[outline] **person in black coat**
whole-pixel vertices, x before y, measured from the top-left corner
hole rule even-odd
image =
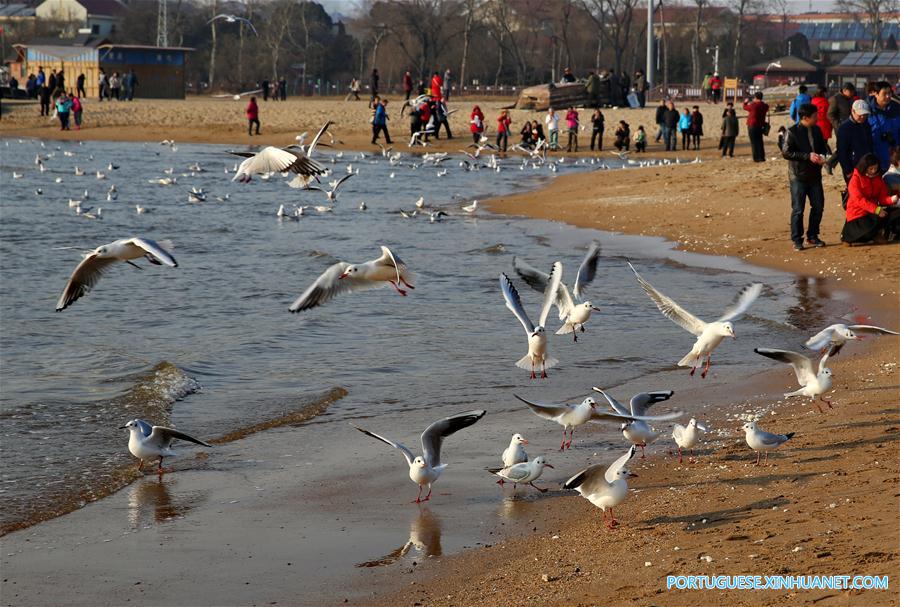
[[[822,167],[826,162],[827,146],[823,136],[817,125],[817,107],[812,104],[802,104],[798,112],[799,122],[787,129],[782,155],[789,163],[789,178],[792,208],[791,219],[791,237],[796,251],[804,250],[803,234],[805,201],[809,199],[810,207],[809,222],[806,232],[806,244],[816,247],[822,247],[826,244],[819,239],[819,230],[824,207],[824,192],[822,182]]]
[[[850,117],[841,124],[837,130],[837,155],[842,171],[845,183],[849,183],[855,167],[864,155],[874,152],[874,144],[871,129],[867,123],[869,112],[868,102],[861,100],[856,100],[852,105]]]
[[[660,100],[660,104],[656,107],[655,120],[658,130],[655,138],[655,142],[658,143],[662,140],[663,134],[664,118],[666,110],[666,99],[664,98]]]

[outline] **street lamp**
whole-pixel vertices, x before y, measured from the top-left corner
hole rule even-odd
[[[715,45],[714,47],[706,47],[706,54],[709,54],[712,49],[714,52],[714,73],[718,73],[719,69],[719,45]]]

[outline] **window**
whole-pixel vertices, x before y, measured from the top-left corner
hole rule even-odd
[[[94,34],[99,34],[99,25],[95,24],[94,23],[91,27],[91,33]]]

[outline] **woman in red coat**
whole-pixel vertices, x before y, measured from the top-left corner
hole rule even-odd
[[[431,80],[431,95],[432,99],[440,101],[442,97],[443,80],[438,72],[434,72],[433,76]]]
[[[470,115],[470,130],[472,134],[474,143],[478,145],[485,127],[484,122],[484,116],[478,105],[475,105]]]
[[[880,173],[879,162],[874,154],[869,153],[862,157],[854,171],[848,185],[848,199],[846,209],[846,220],[840,239],[847,244],[867,242],[877,238],[883,229],[889,238],[900,230],[900,214],[896,206],[898,195],[891,196],[885,182]]]
[[[259,109],[255,97],[251,97],[247,107],[246,108],[246,115],[248,122],[248,135],[253,135],[252,131],[255,123],[256,133],[258,136],[260,133]]]
[[[822,132],[823,138],[826,142],[831,138],[833,127],[827,116],[829,101],[827,95],[827,89],[820,86],[810,102],[817,107],[817,125]]]

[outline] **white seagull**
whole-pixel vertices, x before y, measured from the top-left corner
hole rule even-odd
[[[765,465],[767,465],[768,452],[778,447],[792,438],[796,434],[792,432],[783,435],[767,432],[759,429],[755,422],[748,422],[743,425],[746,441],[749,447],[757,452],[757,458],[754,465],[760,465],[760,451],[766,452]]]
[[[791,364],[801,388],[793,392],[785,393],[784,397],[806,396],[814,399],[818,396],[817,407],[820,412],[824,412],[818,402],[824,402],[832,409],[832,404],[821,396],[832,388],[833,374],[830,368],[825,366],[828,359],[839,346],[834,346],[820,358],[817,368],[812,359],[800,353],[786,350],[759,348],[753,349],[756,353],[778,361]]]
[[[186,434],[170,428],[159,426],[154,426],[141,419],[133,419],[119,429],[128,429],[130,433],[128,448],[132,455],[139,459],[138,470],[142,470],[145,459],[149,459],[155,457],[159,457],[158,470],[159,474],[163,474],[162,462],[164,457],[174,457],[179,454],[171,450],[171,443],[176,439],[194,443],[206,447],[212,447],[212,445]]]
[[[547,352],[547,340],[544,327],[551,308],[556,297],[562,273],[562,264],[557,262],[553,265],[544,295],[544,300],[539,319],[539,324],[535,326],[524,311],[518,292],[505,274],[501,273],[499,280],[501,288],[507,307],[516,317],[524,328],[528,342],[528,353],[517,362],[516,366],[523,369],[531,369],[531,378],[536,379],[535,367],[540,363],[542,379],[547,377],[546,369],[551,367],[558,363],[557,359],[550,357]]]
[[[245,18],[230,14],[220,14],[207,21],[207,25],[217,20],[223,20],[227,23],[242,23],[248,26],[254,34],[258,36],[258,33],[251,21]]]
[[[648,409],[654,404],[666,401],[674,395],[674,391],[656,391],[636,394],[631,399],[628,408],[597,386],[592,389],[603,396],[615,412],[626,415],[646,416]],[[624,437],[642,450],[641,459],[645,459],[644,448],[658,438],[661,433],[655,430],[646,422],[639,419],[623,422],[621,427]]]
[[[338,190],[342,183],[354,175],[352,174],[348,174],[338,180],[335,180],[330,183],[330,191],[317,186],[309,186],[305,189],[324,192],[329,203],[334,204],[337,200]]]
[[[836,355],[847,341],[854,340],[862,340],[864,335],[900,335],[900,333],[872,325],[856,325],[832,324],[809,339],[804,344],[807,348],[824,352],[830,349],[830,356]]]
[[[584,325],[590,318],[593,311],[599,311],[598,307],[588,300],[575,304],[567,286],[560,282],[555,303],[559,312],[559,319],[564,323],[556,333],[559,335],[572,333],[574,339],[577,343],[577,331],[585,332]],[[578,300],[582,300],[585,294],[585,286],[595,278],[600,249],[598,243],[592,243],[579,268],[574,286],[573,293]],[[538,270],[515,257],[513,262],[516,272],[528,285],[537,290],[543,291],[549,282],[549,275]]]
[[[528,457],[523,447],[529,442],[520,434],[517,433],[512,436],[508,447],[502,453],[501,458],[504,468],[512,466],[516,464],[528,461]],[[499,482],[502,484],[502,478]]]
[[[61,312],[81,297],[85,295],[96,285],[103,273],[116,263],[125,262],[140,269],[132,260],[146,257],[152,264],[178,267],[177,262],[167,250],[173,248],[170,241],[156,242],[146,238],[133,237],[115,241],[99,247],[87,254],[72,274],[58,301],[56,310]]]
[[[581,471],[564,483],[563,488],[576,490],[586,499],[602,510],[607,529],[612,529],[619,522],[614,518],[613,508],[619,505],[626,499],[628,492],[627,477],[638,477],[626,469],[626,464],[635,456],[636,448],[633,444],[626,454],[620,457],[604,470],[602,464],[596,464]],[[609,519],[605,520],[607,508],[609,512]]]
[[[415,456],[408,448],[401,444],[359,427],[351,424],[354,428],[367,435],[382,441],[401,451],[408,463],[410,479],[420,487],[415,503],[429,500],[432,492],[432,485],[448,465],[440,462],[440,453],[443,439],[462,429],[474,424],[487,413],[483,410],[473,410],[440,419],[428,426],[421,436],[422,456]],[[422,490],[427,485],[428,493],[423,499],[421,496]]]
[[[389,283],[400,295],[407,296],[407,291],[400,288],[401,283],[409,289],[415,288],[411,283],[415,278],[404,262],[392,253],[388,247],[381,246],[382,255],[377,259],[358,264],[350,264],[346,262],[338,262],[330,267],[298,298],[294,302],[288,309],[292,312],[300,312],[323,304],[340,294],[366,289],[382,287]]]
[[[508,481],[514,483],[514,489],[516,484],[527,484],[544,494],[548,489],[538,487],[533,484],[541,475],[545,467],[554,468],[551,464],[547,463],[544,456],[538,456],[531,462],[526,461],[502,468],[492,468],[487,471],[499,477],[501,485],[503,481]]]
[[[707,427],[697,422],[693,417],[686,426],[680,424],[676,424],[673,429],[672,436],[676,443],[679,456],[679,463],[683,463],[683,458],[682,451],[687,448],[690,452],[691,456],[693,456],[692,448],[699,442],[702,435],[708,431]]]
[[[477,211],[478,205],[478,200],[473,200],[471,204],[463,206],[462,210],[469,214],[473,214]]]
[[[736,301],[718,320],[708,323],[692,315],[673,300],[657,290],[648,282],[641,277],[629,261],[629,265],[641,286],[665,316],[697,337],[691,351],[678,362],[678,366],[691,366],[690,375],[694,375],[696,369],[702,362],[702,358],[706,357],[706,364],[701,376],[705,378],[709,370],[712,352],[725,337],[735,337],[732,321],[740,317],[758,297],[762,289],[762,284],[755,283],[742,289]]]
[[[254,174],[264,175],[274,173],[282,173],[289,172],[296,173],[297,177],[288,184],[294,187],[305,187],[316,177],[325,173],[325,169],[310,158],[319,140],[332,122],[328,121],[319,131],[305,152],[297,146],[290,146],[286,148],[279,148],[272,146],[267,146],[257,153],[250,152],[230,151],[228,153],[247,158],[239,166],[232,180],[244,183],[249,182]]]

